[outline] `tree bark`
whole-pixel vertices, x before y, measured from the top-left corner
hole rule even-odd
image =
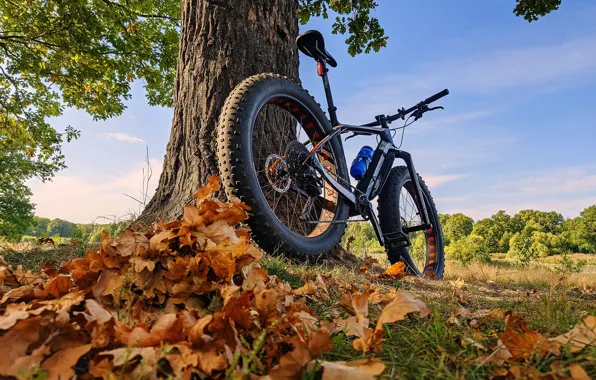
[[[230,91],[240,82],[251,75],[268,72],[281,74],[293,79],[298,80],[298,61],[295,40],[298,34],[297,0],[182,0],[182,21],[176,79],[174,91],[174,113],[170,138],[163,164],[163,169],[156,192],[140,217],[140,221],[149,222],[157,218],[168,220],[178,219],[182,214],[183,207],[193,201],[193,195],[201,184],[205,183],[210,175],[217,174],[216,141],[216,128],[220,111]]]

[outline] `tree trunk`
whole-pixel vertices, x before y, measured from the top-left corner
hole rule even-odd
[[[255,74],[269,72],[281,74],[293,79],[298,80],[298,61],[295,40],[298,34],[297,0],[182,0],[182,23],[176,81],[174,91],[174,112],[171,134],[157,191],[139,219],[144,222],[150,222],[157,218],[172,220],[180,217],[184,206],[193,201],[193,195],[201,184],[205,183],[209,176],[217,173],[217,161],[215,153],[217,120],[226,98],[232,89],[245,78]]]

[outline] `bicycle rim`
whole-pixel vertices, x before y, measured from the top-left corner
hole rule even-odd
[[[260,108],[254,121],[251,142],[251,152],[253,163],[262,194],[274,215],[287,229],[300,236],[311,238],[323,235],[337,219],[338,196],[335,190],[317,173],[308,177],[309,182],[315,178],[320,187],[320,193],[316,196],[307,196],[303,190],[305,179],[289,173],[292,163],[298,159],[288,154],[288,147],[299,142],[307,153],[324,136],[321,127],[306,107],[296,100],[285,95],[275,95],[267,100]],[[329,173],[337,180],[336,158],[330,145],[325,144],[319,152],[318,158]]]

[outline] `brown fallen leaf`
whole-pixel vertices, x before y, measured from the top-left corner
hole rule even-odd
[[[383,274],[390,277],[394,279],[399,279],[403,278],[405,271],[405,265],[403,262],[399,261],[387,268]]]
[[[501,366],[508,360],[513,357],[512,355],[502,341],[499,340],[496,347],[490,354],[486,354],[479,357],[474,361],[480,366],[489,363],[493,364],[497,366]]]
[[[312,371],[318,364],[323,371],[321,379],[324,380],[373,380],[384,372],[387,367],[377,358],[370,358],[351,362],[337,361],[333,362],[325,361],[311,361],[308,365],[308,372]]]
[[[589,316],[579,323],[568,333],[549,339],[549,343],[551,343],[551,346],[557,355],[561,346],[569,345],[571,353],[575,353],[580,351],[587,347],[596,347],[596,316]]]
[[[18,310],[10,313],[7,315],[0,317],[0,330],[7,330],[14,326],[18,321],[28,318],[30,314],[26,311],[22,310]]]
[[[220,189],[220,181],[218,177],[213,174],[208,180],[207,184],[199,188],[199,190],[195,193],[194,197],[198,206],[199,206],[208,198],[214,193]]]
[[[430,311],[422,301],[418,300],[409,293],[398,291],[392,301],[384,307],[377,323],[377,328],[382,328],[382,325],[388,323],[393,323],[400,320],[403,320],[407,314],[417,312],[422,319],[429,315]]]
[[[570,366],[569,370],[570,368],[571,379],[574,380],[590,380],[591,378],[581,366],[577,363],[572,363]]]
[[[272,368],[269,374],[270,380],[281,380],[292,379],[299,375],[305,367],[312,359],[311,355],[306,344],[297,337],[291,339],[291,342],[294,349],[281,357],[278,365]]]
[[[88,344],[80,346],[57,351],[42,363],[41,368],[48,371],[48,376],[44,379],[49,380],[69,379],[76,374],[73,367],[81,357],[90,351],[92,344]]]
[[[546,340],[542,335],[531,330],[521,316],[517,315],[510,311],[506,313],[505,320],[506,326],[504,332],[499,335],[500,340],[510,352],[513,359],[528,359],[533,354],[537,354],[544,355],[548,350],[546,346]]]
[[[25,362],[22,360],[27,357],[27,350],[29,346],[35,343],[40,339],[40,335],[44,318],[40,317],[32,317],[18,322],[4,334],[0,338],[0,375],[11,376],[17,376],[20,370],[28,371],[30,363],[29,361]],[[41,361],[42,357],[39,357],[37,364]]]
[[[335,319],[334,322],[336,325],[336,331],[342,331],[348,336],[354,336],[358,337],[362,336],[363,332],[363,328],[368,328],[369,320],[365,318],[365,321],[359,322],[357,316],[352,316],[345,319],[341,318]]]
[[[381,292],[380,289],[376,289],[371,287],[371,290],[373,290],[373,292],[369,297],[369,302],[372,304],[377,304],[386,302],[390,302],[395,296],[397,292],[395,288],[393,287],[390,288],[388,293]]]
[[[55,276],[49,283],[48,282],[44,288],[47,295],[50,295],[55,298],[59,298],[63,295],[69,292],[69,291],[73,285],[69,278],[63,275]]]
[[[361,351],[366,354],[372,351],[375,352],[383,352],[381,345],[383,340],[384,330],[383,328],[377,329],[363,328],[361,336],[353,341],[353,348],[358,351]]]

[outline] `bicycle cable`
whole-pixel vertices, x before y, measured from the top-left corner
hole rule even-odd
[[[397,149],[400,149],[403,144],[404,137],[406,128],[411,125],[418,120],[414,120],[409,123],[408,122],[413,115],[411,114],[410,114],[401,127],[391,128],[390,130],[394,132],[392,136],[393,137],[395,137],[397,130],[401,129],[402,133],[399,146],[398,145]]]

